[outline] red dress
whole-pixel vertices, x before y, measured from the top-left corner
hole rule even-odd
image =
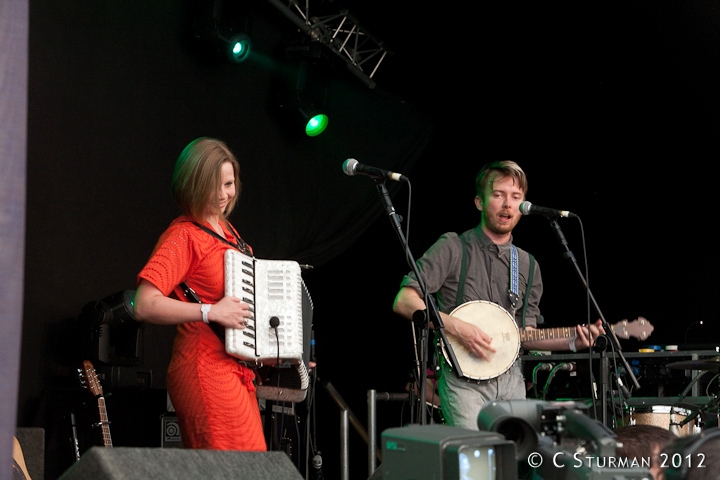
[[[178,324],[171,361],[167,373],[168,393],[178,416],[184,448],[224,450],[267,451],[254,384],[254,372],[226,353],[224,345],[208,325],[202,322],[198,307],[198,322]],[[165,295],[184,300],[180,283],[185,282],[195,291],[203,303],[217,303],[224,295],[224,252],[231,246],[194,225],[189,217],[180,217],[173,221],[160,238],[150,259],[138,276],[138,282],[142,279],[149,281]],[[227,239],[234,235],[223,225]]]

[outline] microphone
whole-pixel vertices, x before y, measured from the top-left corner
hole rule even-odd
[[[408,181],[407,177],[401,174],[361,164],[356,159],[350,158],[343,163],[343,170],[347,176],[353,176],[357,174],[367,175],[374,179],[385,178],[395,181]]]
[[[686,416],[677,426],[678,429],[683,427],[687,424],[694,420],[702,413],[703,413],[702,409],[697,411],[696,411],[691,415]],[[679,432],[676,431],[675,433],[679,435]]]
[[[554,209],[533,205],[530,201],[525,201],[520,203],[519,208],[520,212],[524,215],[537,214],[543,215],[551,218],[560,217],[571,218],[578,216],[572,212]]]
[[[322,480],[323,477],[322,472],[322,458],[320,454],[313,455],[312,462],[313,471],[312,478],[314,480]]]
[[[625,399],[629,399],[631,398],[631,394],[627,387],[624,384],[621,377],[618,374],[617,379],[617,383],[620,390]],[[622,367],[620,367],[620,374],[624,373],[626,370]]]
[[[630,392],[624,384],[620,378],[618,378],[617,381],[619,387],[621,391],[623,396],[627,399],[631,398],[631,396]]]
[[[412,314],[412,319],[413,323],[417,324],[419,328],[424,328],[427,324],[426,316],[427,310],[417,310]]]

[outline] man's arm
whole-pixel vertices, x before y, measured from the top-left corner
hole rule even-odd
[[[416,290],[411,287],[402,287],[396,297],[393,306],[393,311],[398,314],[407,319],[412,320],[414,313],[418,310],[423,310],[427,308],[424,301]]]
[[[464,346],[479,358],[488,359],[490,355],[496,351],[491,345],[492,338],[479,328],[471,324],[441,312],[438,312],[443,322],[445,332],[458,338]],[[424,301],[418,292],[413,287],[402,287],[398,293],[394,301],[393,310],[403,317],[411,320],[414,313],[418,310],[424,310],[426,306]]]

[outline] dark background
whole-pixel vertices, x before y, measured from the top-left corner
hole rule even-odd
[[[173,164],[184,146],[199,135],[223,138],[241,161],[243,193],[231,220],[259,258],[290,259],[316,267],[303,275],[315,304],[314,326],[319,379],[330,382],[364,424],[367,390],[402,392],[414,358],[409,325],[390,311],[400,280],[409,268],[371,178],[344,176],[340,166],[348,158],[408,175],[411,186],[387,182],[395,208],[410,225],[409,245],[416,259],[444,232],[471,229],[480,220],[473,203],[475,174],[486,161],[511,158],[524,167],[530,182],[528,197],[534,204],[570,210],[582,218],[560,222],[571,249],[584,269],[586,257],[591,289],[609,323],[644,316],[656,326],[650,344],[711,344],[719,340],[715,328],[719,233],[714,225],[718,135],[720,3],[686,4],[674,2],[495,3],[467,9],[463,4],[423,5],[413,2],[320,2],[310,7],[332,12],[346,7],[394,53],[379,66],[373,90],[336,63],[315,62],[308,76],[308,90],[326,92],[332,113],[328,130],[314,139],[294,133],[276,111],[278,87],[297,80],[297,62],[283,53],[285,45],[305,38],[283,14],[266,1],[226,2],[224,22],[245,19],[254,44],[253,56],[240,66],[223,62],[193,38],[193,23],[208,11],[201,2],[125,1],[62,3],[39,0],[31,2],[25,296],[18,425],[47,428],[46,477],[55,478],[73,461],[68,414],[75,410],[81,428],[96,420],[94,399],[78,387],[75,370],[82,357],[76,318],[85,304],[135,286],[135,279],[161,233],[177,213],[169,189]],[[108,409],[116,446],[153,446],[164,406],[164,369],[169,359],[173,330],[149,325],[145,330],[143,367],[153,371],[153,389],[109,391]],[[541,307],[548,327],[588,322],[586,298],[576,274],[544,217],[523,218],[514,241],[537,256],[546,287]],[[317,400],[318,447],[323,451],[325,479],[339,477],[339,408],[318,385]],[[407,405],[380,404],[378,431],[407,422]],[[365,445],[353,431],[350,461],[352,479],[367,478]],[[92,435],[80,433],[82,449],[96,442]],[[640,343],[630,340],[623,347],[634,351]]]

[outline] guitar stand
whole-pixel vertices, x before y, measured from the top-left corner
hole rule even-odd
[[[80,454],[78,436],[77,427],[74,410],[71,410],[70,415],[71,427],[71,431],[72,435],[71,440],[73,447],[73,451],[76,462],[80,460],[81,455]]]

